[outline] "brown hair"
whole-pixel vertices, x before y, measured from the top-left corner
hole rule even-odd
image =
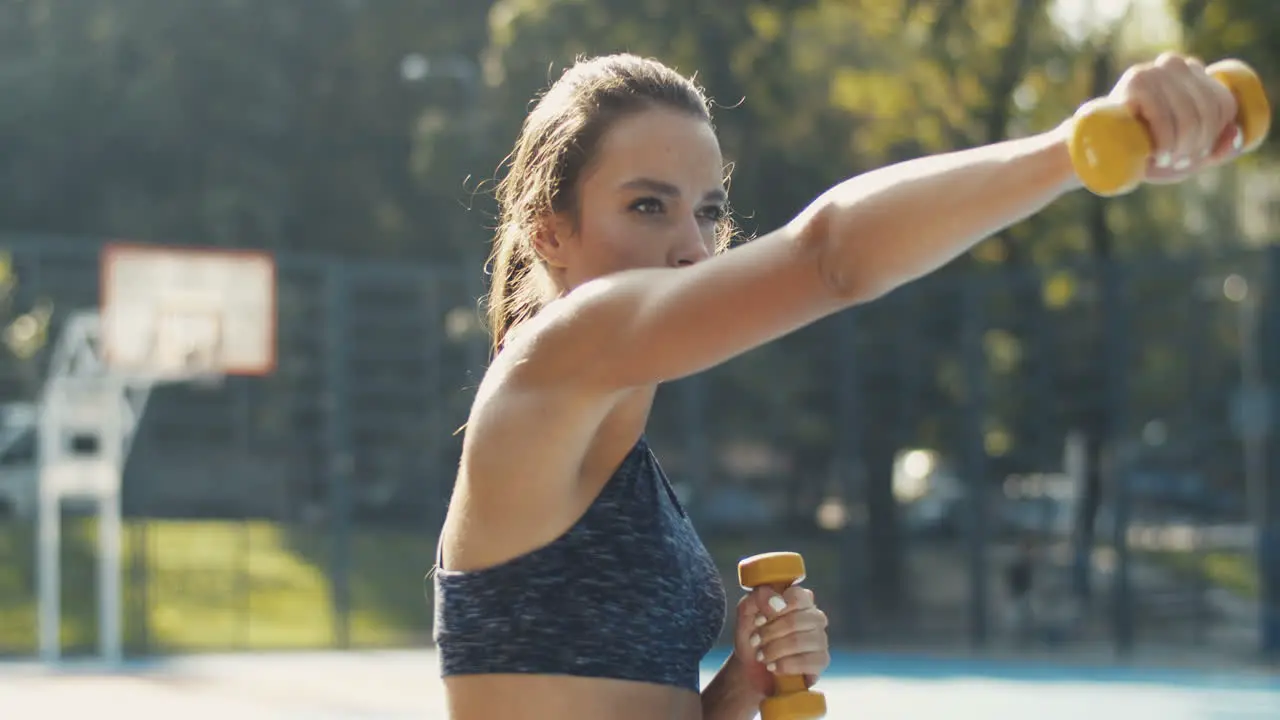
[[[512,328],[534,316],[548,299],[549,278],[531,242],[537,225],[551,214],[576,210],[576,186],[585,166],[590,162],[604,133],[620,118],[657,106],[690,113],[711,123],[708,99],[694,83],[658,61],[625,54],[576,61],[545,93],[525,121],[511,156],[508,172],[496,186],[500,220],[489,261],[492,274],[486,307],[494,355],[501,349]],[[718,232],[718,250],[726,247],[733,228],[726,218]]]

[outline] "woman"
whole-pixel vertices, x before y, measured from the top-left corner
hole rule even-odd
[[[703,94],[685,78],[656,62],[622,54],[579,62],[551,87],[528,117],[498,191],[503,216],[494,247],[488,309],[496,351],[470,412],[456,486],[443,530],[435,572],[437,639],[451,716],[457,720],[544,720],[572,718],[737,720],[751,718],[771,687],[772,672],[806,675],[811,684],[828,666],[826,619],[808,590],[754,591],[737,603],[733,653],[706,688],[699,688],[698,665],[719,634],[725,617],[725,592],[713,564],[643,438],[657,384],[704,370],[843,308],[867,302],[950,261],[983,239],[1078,187],[1065,145],[1070,121],[1042,135],[892,165],[836,185],[780,230],[728,251],[724,163]],[[1239,146],[1234,99],[1194,61],[1171,54],[1128,70],[1109,97],[1145,118],[1157,150],[1146,180],[1171,183],[1231,156]]]

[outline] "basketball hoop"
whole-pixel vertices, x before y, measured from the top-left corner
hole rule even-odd
[[[115,245],[104,250],[101,311],[103,319],[103,356],[109,367],[134,382],[189,382],[205,387],[218,386],[226,375],[265,375],[275,367],[275,268],[272,256],[259,252]]]
[[[275,265],[269,253],[115,245],[102,252],[100,307],[72,313],[60,334],[42,394],[38,423],[37,644],[41,657],[53,662],[61,656],[61,502],[69,497],[95,502],[98,520],[98,624],[100,653],[106,661],[117,664],[123,657],[121,567],[122,479],[131,444],[151,391],[156,384],[182,382],[214,387],[227,375],[266,375],[275,365]],[[78,432],[95,438],[92,451],[74,452],[66,438]]]

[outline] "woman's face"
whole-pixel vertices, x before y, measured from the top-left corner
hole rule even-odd
[[[627,269],[692,265],[715,253],[717,226],[725,211],[724,165],[718,141],[712,128],[704,119],[670,109],[652,108],[619,119],[602,137],[594,157],[585,167],[577,189],[577,217],[554,220],[551,247],[544,242],[543,253],[565,291],[594,278]]]

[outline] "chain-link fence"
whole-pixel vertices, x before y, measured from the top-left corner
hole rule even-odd
[[[832,317],[711,371],[661,388],[649,437],[732,585],[737,558],[784,547],[802,551],[837,641],[857,646],[1061,648],[1155,644],[1249,655],[1259,647],[1263,586],[1258,571],[1258,522],[1274,522],[1277,485],[1266,415],[1280,344],[1280,302],[1267,289],[1280,255],[1259,250],[1097,265],[994,269],[960,263],[864,307]],[[479,268],[368,263],[278,256],[278,370],[266,378],[229,378],[215,386],[177,385],[155,390],[133,446],[125,478],[125,645],[134,654],[220,649],[421,645],[430,641],[430,606],[424,583],[453,478],[465,412],[486,358],[486,337],[478,322]],[[35,600],[32,439],[18,437],[0,457],[0,491],[8,512],[0,524],[0,654],[32,654],[35,647]],[[0,244],[11,259],[5,321],[47,312],[50,339],[68,312],[97,305],[99,244],[86,241],[12,238]],[[92,650],[95,635],[92,521],[68,504],[63,546],[63,642],[68,652]],[[29,356],[13,343],[0,361],[0,400],[16,408],[35,401],[49,342]]]

